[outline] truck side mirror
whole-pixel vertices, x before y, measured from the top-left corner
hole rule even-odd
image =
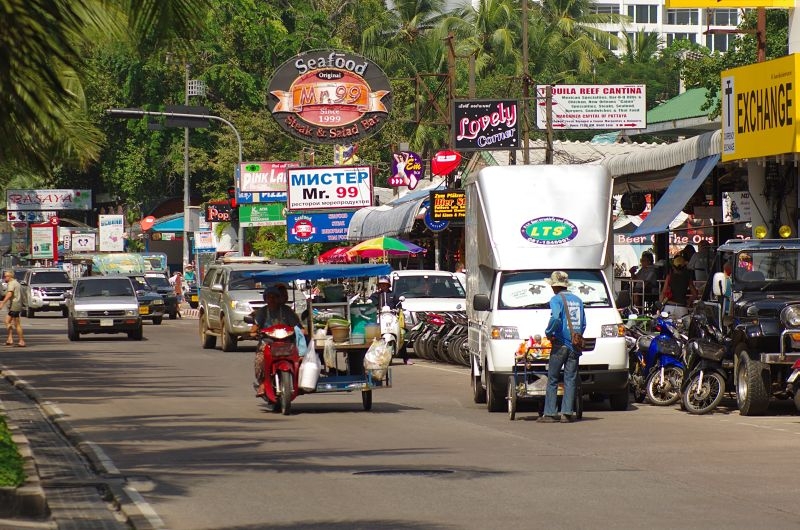
[[[473,309],[476,311],[489,311],[491,310],[489,298],[486,294],[475,294],[473,297]]]
[[[713,275],[712,282],[712,291],[715,296],[723,296],[725,293],[725,274],[722,272],[718,272]]]

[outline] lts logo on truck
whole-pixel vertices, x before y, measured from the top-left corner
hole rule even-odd
[[[567,242],[573,239],[577,236],[578,232],[577,226],[572,222],[564,218],[558,217],[549,216],[532,219],[522,225],[520,231],[523,238],[530,242],[545,245],[559,245]]]

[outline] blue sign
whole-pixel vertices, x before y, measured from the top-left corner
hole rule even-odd
[[[430,202],[426,200],[422,203],[422,207],[426,208],[426,212],[424,216],[424,222],[427,228],[434,232],[438,232],[443,230],[449,226],[449,220],[432,220],[431,213]]]
[[[287,215],[287,240],[289,244],[314,243],[325,243],[346,241],[350,221],[355,213],[351,211],[343,212],[317,213],[291,214]]]
[[[287,202],[287,192],[239,192],[237,196],[237,201],[241,204],[267,203],[274,202]]]

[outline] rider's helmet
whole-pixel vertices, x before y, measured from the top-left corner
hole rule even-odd
[[[387,276],[382,276],[380,277],[379,277],[377,282],[379,286],[380,285],[383,284],[390,285],[390,278]]]

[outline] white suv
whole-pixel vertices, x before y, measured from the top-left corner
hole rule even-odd
[[[466,311],[466,294],[463,285],[454,273],[444,271],[428,270],[399,270],[391,273],[392,291],[397,298],[404,297],[402,304],[404,312],[406,329],[410,330],[416,323],[416,312],[445,312]]]

